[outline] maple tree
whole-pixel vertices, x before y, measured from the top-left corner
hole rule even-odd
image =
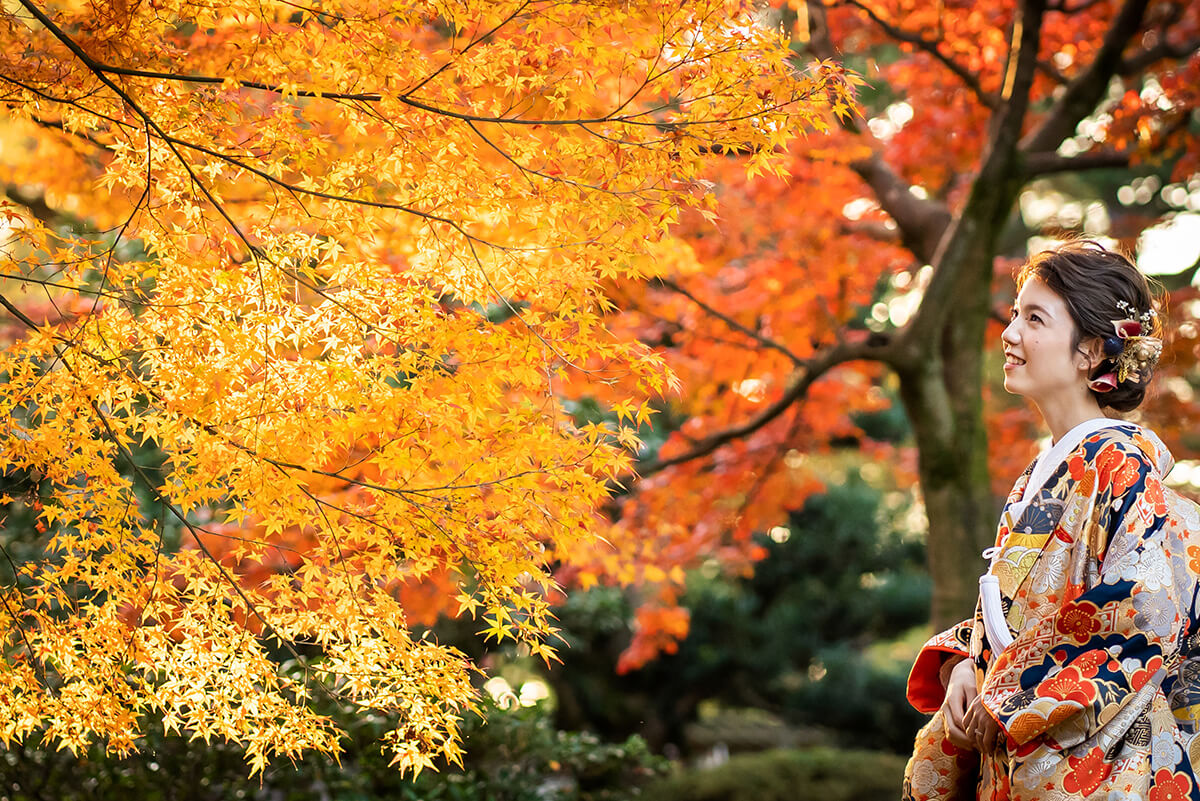
[[[935,626],[963,618],[974,604],[980,550],[992,542],[999,496],[1030,459],[1040,427],[1025,406],[986,381],[1013,291],[1010,275],[1025,257],[1028,236],[1076,231],[1110,236],[1130,250],[1145,227],[1194,205],[1200,152],[1196,111],[1200,96],[1200,5],[1176,0],[1023,0],[984,4],[938,0],[791,0],[776,4],[809,55],[843,58],[866,77],[865,118],[789,150],[786,176],[746,177],[743,153],[709,172],[719,200],[714,216],[688,211],[677,232],[687,247],[673,249],[650,279],[618,282],[613,295],[622,312],[612,325],[653,345],[679,376],[685,393],[668,407],[671,435],[637,466],[642,478],[615,508],[614,552],[598,552],[588,572],[590,581],[642,580],[646,600],[621,668],[636,669],[687,630],[687,611],[677,605],[684,571],[716,556],[731,571],[747,571],[762,554],[751,535],[778,525],[831,480],[829,451],[839,443],[852,443],[919,483],[926,510]],[[1182,459],[1198,452],[1187,422],[1196,419],[1195,291],[1187,286],[1194,270],[1175,279],[1165,375],[1144,413]],[[914,450],[870,434],[871,423],[892,405],[902,405],[912,429]],[[1064,213],[1024,215],[1018,205],[1043,198]],[[1147,197],[1134,203],[1128,196],[1136,185]]]
[[[41,557],[7,561],[10,578],[1,588],[0,741],[36,736],[76,751],[96,739],[124,754],[147,726],[242,743],[254,772],[273,756],[337,750],[338,728],[309,705],[316,692],[399,716],[385,743],[402,769],[459,759],[458,722],[475,697],[469,660],[421,633],[421,595],[475,616],[486,633],[548,659],[550,568],[594,540],[594,508],[628,469],[650,396],[672,381],[657,353],[609,332],[604,280],[642,275],[675,247],[663,234],[684,208],[710,214],[714,196],[700,177],[726,150],[746,150],[752,172],[777,172],[784,143],[849,111],[852,82],[831,62],[796,71],[785,38],[744,2],[473,0],[434,2],[13,2],[0,11],[0,181],[7,196],[0,293],[7,346],[0,357],[0,469],[5,515],[32,515],[37,531],[4,533],[39,540]],[[579,425],[559,406],[559,386],[579,378],[618,385],[619,426]]]

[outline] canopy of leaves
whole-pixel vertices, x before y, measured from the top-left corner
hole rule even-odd
[[[384,738],[396,764],[419,771],[439,756],[459,759],[458,722],[475,697],[469,660],[414,630],[430,607],[458,606],[494,638],[513,638],[547,659],[549,562],[567,559],[594,539],[594,508],[629,463],[648,395],[673,385],[661,357],[608,331],[603,280],[643,275],[661,255],[664,231],[684,208],[710,209],[715,199],[700,179],[723,150],[747,149],[752,170],[777,171],[779,147],[849,109],[851,83],[830,63],[797,73],[785,38],[736,0],[341,2],[18,2],[0,11],[0,181],[8,197],[0,275],[6,347],[0,356],[0,471],[8,514],[35,522],[41,558],[9,563],[11,581],[0,587],[0,742],[43,734],[49,743],[78,752],[98,737],[115,753],[127,752],[152,720],[192,738],[238,741],[255,772],[272,756],[337,750],[338,725],[311,707],[315,692],[394,715],[397,725]],[[588,381],[620,381],[620,425],[579,426],[559,408],[558,386],[581,375]]]
[[[985,446],[969,432],[987,430],[992,488],[983,469],[980,502],[930,521],[937,586],[959,576],[968,595],[978,566],[943,548],[958,541],[969,556],[980,530],[962,531],[963,520],[994,521],[995,498],[1028,463],[1041,432],[1032,411],[981,377],[998,374],[998,356],[980,357],[984,336],[994,347],[1014,293],[1010,273],[1026,257],[1030,237],[1073,233],[1107,237],[1131,251],[1145,228],[1200,205],[1200,4],[1171,0],[1113,0],[973,3],[935,0],[791,0],[778,3],[782,20],[795,27],[800,52],[841,57],[868,80],[862,99],[866,119],[790,148],[785,177],[748,175],[749,154],[732,157],[702,176],[713,183],[717,208],[685,210],[677,233],[686,245],[660,258],[650,279],[620,280],[612,292],[620,313],[611,325],[650,344],[680,377],[684,392],[667,406],[661,447],[643,453],[639,481],[615,509],[613,540],[624,555],[601,553],[585,576],[590,582],[642,581],[648,602],[626,665],[642,665],[687,629],[686,614],[677,607],[685,570],[715,556],[732,572],[745,571],[763,552],[751,535],[781,523],[827,483],[818,453],[853,443],[910,481],[918,474],[917,454],[861,422],[903,401],[924,456],[922,479],[945,483],[973,473],[969,450]],[[1200,452],[1193,422],[1199,413],[1194,269],[1173,280],[1167,353],[1145,416],[1182,459]],[[999,181],[1013,182],[1018,203],[986,207],[1003,189]],[[1131,200],[1150,177],[1163,196]],[[986,424],[976,420],[981,393],[988,404]],[[935,602],[935,615],[955,611]]]

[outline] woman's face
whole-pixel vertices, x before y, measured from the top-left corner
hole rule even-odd
[[[1011,393],[1021,395],[1039,404],[1052,399],[1061,393],[1076,394],[1087,382],[1088,358],[1074,346],[1075,327],[1064,300],[1037,277],[1027,280],[1018,295],[1012,313],[1012,319],[1002,336],[1005,355],[1004,386]]]

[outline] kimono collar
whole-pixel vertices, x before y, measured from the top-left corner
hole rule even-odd
[[[1138,443],[1150,461],[1154,465],[1159,478],[1164,480],[1174,466],[1174,458],[1165,444],[1154,432],[1134,424],[1124,424],[1134,427],[1139,435],[1147,440],[1147,443]],[[1147,450],[1145,444],[1152,446],[1153,450]]]
[[[1168,448],[1154,432],[1136,424],[1117,419],[1103,417],[1086,420],[1073,427],[1048,449],[1039,454],[1035,461],[1020,498],[1010,509],[1013,520],[1017,520],[1027,505],[1043,488],[1045,484],[1061,464],[1079,445],[1086,437],[1102,429],[1112,427],[1132,428],[1137,436],[1145,441],[1136,443],[1154,466],[1160,479],[1165,478],[1174,465],[1174,460]]]
[[[1042,489],[1046,482],[1072,451],[1090,434],[1107,427],[1123,424],[1123,421],[1102,417],[1083,421],[1072,428],[1048,449],[1040,453],[1036,459],[1032,471],[1024,488],[1020,499],[1012,510],[1012,519],[1017,520],[1025,507]]]

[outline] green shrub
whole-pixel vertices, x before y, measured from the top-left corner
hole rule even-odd
[[[907,502],[893,498],[852,472],[792,514],[785,535],[757,537],[767,554],[750,576],[729,577],[715,570],[690,573],[682,604],[691,610],[689,634],[674,654],[665,654],[639,669],[618,676],[614,666],[633,633],[631,599],[612,586],[572,593],[557,611],[569,647],[561,650],[562,664],[548,675],[557,693],[560,728],[595,730],[613,740],[632,732],[641,733],[657,751],[671,744],[686,750],[686,727],[698,719],[700,703],[713,701],[728,709],[757,708],[769,711],[791,726],[829,729],[839,744],[907,752],[924,717],[910,708],[904,691],[910,660],[874,664],[865,653],[872,646],[894,640],[929,620],[930,582],[924,566],[924,544],[906,528]]]
[[[400,776],[381,753],[377,739],[389,728],[389,720],[376,716],[349,716],[344,709],[336,712],[350,736],[339,762],[315,754],[294,764],[282,761],[267,768],[261,777],[249,778],[247,765],[235,745],[189,741],[181,737],[150,734],[141,742],[141,753],[122,760],[106,756],[98,744],[79,757],[29,744],[0,751],[0,801],[126,801],[228,801],[256,798],[268,801],[618,801],[638,798],[640,786],[666,772],[667,760],[651,754],[644,741],[634,736],[621,743],[604,743],[591,734],[555,731],[545,711],[539,708],[503,710],[489,707],[486,721],[470,716],[464,723],[465,756],[463,768],[445,767],[439,772],[426,771],[416,778]]]
[[[681,774],[658,782],[646,789],[645,796],[656,801],[874,801],[899,797],[905,762],[905,758],[892,754],[863,751],[843,751],[825,748],[777,750],[733,757],[719,767]]]

